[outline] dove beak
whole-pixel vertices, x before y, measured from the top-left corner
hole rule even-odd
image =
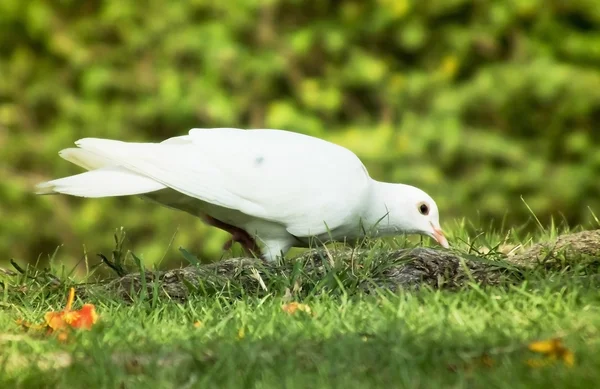
[[[433,231],[430,236],[435,239],[441,246],[445,248],[449,248],[449,244],[441,228],[434,226],[433,223],[430,223]]]

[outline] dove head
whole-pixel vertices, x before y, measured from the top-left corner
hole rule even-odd
[[[417,233],[427,235],[431,237],[439,243],[443,248],[449,248],[449,244],[440,226],[439,219],[439,213],[437,205],[431,197],[423,191],[417,188],[413,188],[412,192],[414,192],[410,197],[411,201],[406,205],[410,213],[412,214],[410,219],[411,229]]]
[[[433,199],[426,193],[422,190],[413,186],[400,184],[384,184],[378,190],[385,206],[385,217],[379,219],[385,234],[401,232],[425,235],[429,236],[439,243],[443,248],[448,248],[449,244],[440,226],[439,219],[439,213],[437,205]]]

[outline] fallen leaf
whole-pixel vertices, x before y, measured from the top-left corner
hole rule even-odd
[[[533,342],[528,345],[528,349],[533,352],[545,355],[545,359],[529,359],[525,362],[532,367],[541,367],[546,366],[558,360],[562,361],[566,366],[571,367],[574,365],[575,360],[574,353],[562,344],[562,340],[559,338],[555,338],[551,339]]]
[[[72,328],[80,328],[89,329],[96,323],[98,319],[98,315],[95,310],[95,306],[92,304],[84,304],[80,310],[76,311],[79,315],[69,323],[66,319]]]
[[[84,304],[81,309],[77,310],[72,309],[75,293],[74,288],[70,288],[65,309],[61,311],[53,311],[47,312],[44,316],[44,324],[33,324],[20,319],[16,323],[28,330],[45,330],[47,334],[58,333],[58,339],[65,342],[69,337],[64,331],[72,329],[89,329],[98,321],[98,315],[93,304]]]
[[[67,342],[69,338],[68,336],[68,332],[64,331],[61,331],[57,333],[57,340],[63,343]]]
[[[281,307],[283,311],[291,315],[295,314],[298,311],[304,312],[308,314],[311,314],[311,310],[309,306],[308,305],[296,302],[290,302],[292,303],[285,304]]]
[[[528,349],[533,352],[545,354],[550,354],[555,353],[558,348],[561,347],[561,343],[560,339],[555,338],[553,339],[533,342],[528,345]]]
[[[74,288],[70,288],[66,306],[64,310],[59,312],[49,312],[45,314],[45,320],[46,324],[51,330],[56,331],[65,328],[77,328],[89,329],[97,322],[98,318],[94,304],[84,304],[80,310],[72,310],[72,307],[75,293]]]
[[[574,365],[575,361],[575,357],[573,352],[569,350],[565,350],[562,356],[563,361],[568,367],[572,367]]]

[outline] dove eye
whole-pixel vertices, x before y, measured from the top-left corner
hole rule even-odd
[[[421,214],[424,215],[428,215],[429,213],[429,208],[427,204],[425,203],[419,203],[418,205],[418,209]]]

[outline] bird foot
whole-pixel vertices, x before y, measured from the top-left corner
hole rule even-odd
[[[232,234],[231,238],[223,245],[223,250],[230,250],[234,243],[240,243],[247,255],[253,256],[256,255],[260,257],[261,254],[257,244],[253,238],[243,230],[235,231],[231,232]]]
[[[205,214],[202,219],[208,224],[228,232],[233,236],[223,245],[223,250],[229,250],[235,242],[240,243],[247,255],[252,256],[261,257],[261,251],[253,237],[249,235],[246,231],[240,228],[230,225],[212,217]]]

